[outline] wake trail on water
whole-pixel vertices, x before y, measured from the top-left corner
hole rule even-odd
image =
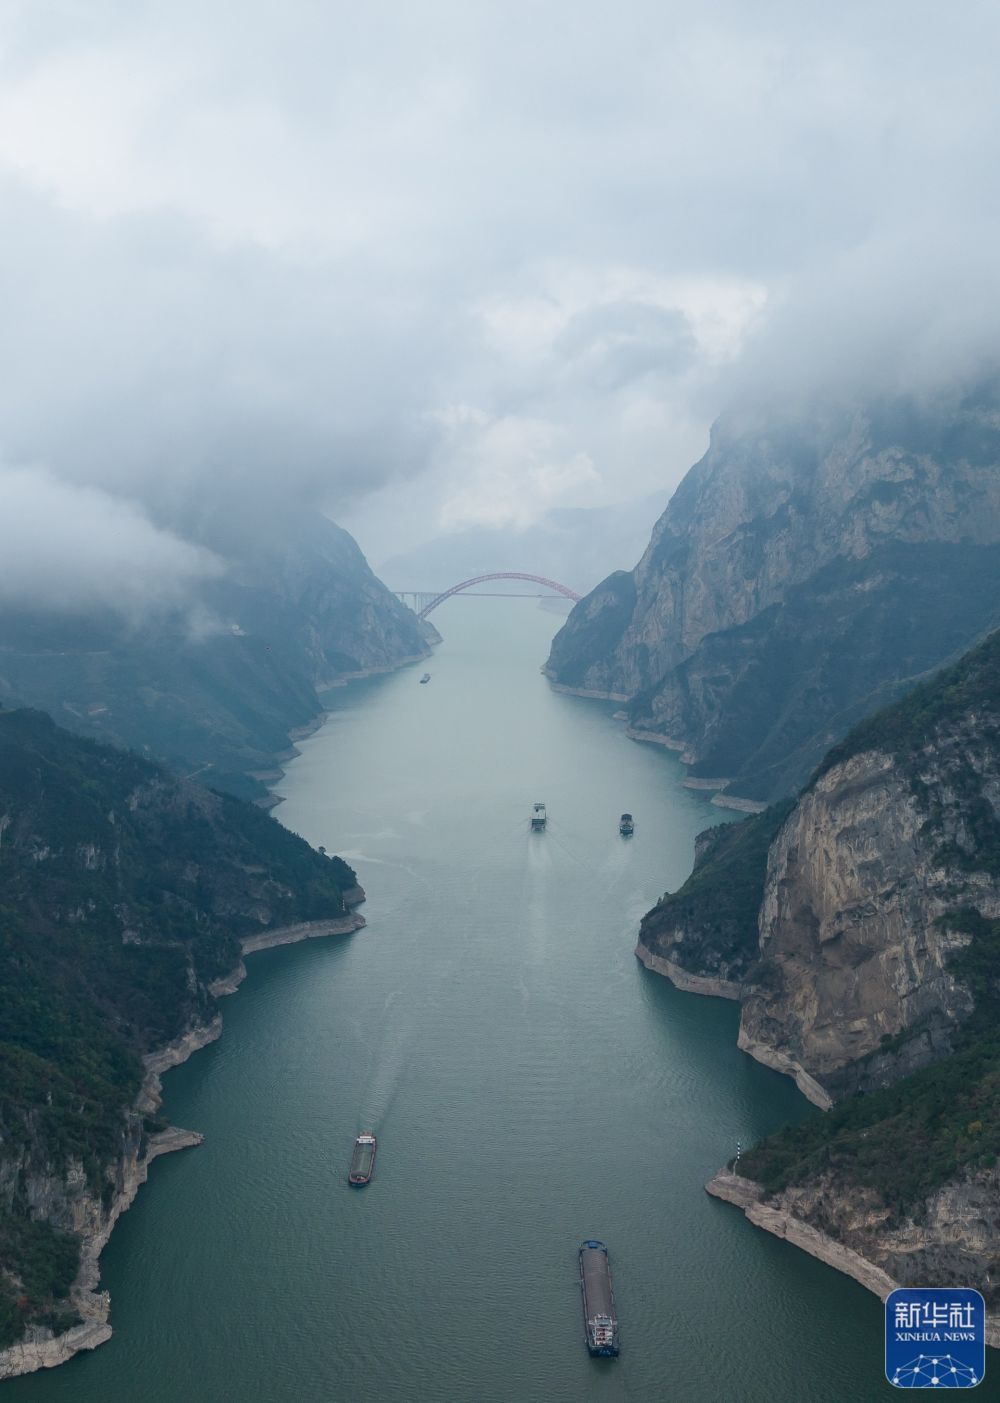
[[[462,948],[457,946],[452,954],[435,963],[432,987],[426,988],[418,983],[392,990],[386,994],[374,1039],[375,1055],[371,1071],[359,1101],[359,1125],[361,1129],[377,1129],[387,1121],[408,1071],[420,1063],[419,1048],[425,1033],[435,1023],[439,998],[452,987],[454,973],[462,957]]]
[[[428,889],[433,889],[434,884],[425,874],[407,864],[373,856],[360,850],[352,849],[340,851],[339,856],[351,865],[371,864],[386,867],[404,872],[414,880]]]
[[[386,997],[374,1065],[360,1100],[358,1124],[360,1130],[377,1130],[387,1119],[394,1103],[408,1066],[412,1063],[417,1040],[417,1021],[411,1010],[394,1013],[400,991],[391,991]]]

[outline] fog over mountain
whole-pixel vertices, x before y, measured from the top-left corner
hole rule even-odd
[[[721,0],[698,8],[636,0],[623,5],[429,2],[410,12],[386,0],[363,5],[267,0],[218,5],[10,0],[0,12],[0,465],[1,600],[62,608],[94,600],[130,611],[174,599],[224,567],[232,544],[274,535],[282,512],[319,506],[353,529],[368,552],[383,559],[444,533],[531,528],[564,507],[596,508],[670,489],[705,447],[709,422],[731,400],[890,392],[944,393],[993,364],[998,313],[995,81],[1000,15],[984,3],[964,6],[960,24],[931,3],[848,4],[823,13],[781,0],[751,9]]]
[[[660,517],[666,502],[665,492],[605,507],[588,509],[572,508],[552,509],[526,528],[483,526],[443,535],[377,563],[378,574],[393,589],[426,591],[443,589],[480,573],[506,571],[542,574],[584,594],[622,562],[638,560],[648,543],[650,522]],[[513,583],[508,588],[525,591],[533,586]],[[485,590],[505,588],[497,583],[483,586]]]

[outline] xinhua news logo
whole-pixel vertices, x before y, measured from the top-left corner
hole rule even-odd
[[[983,1381],[985,1370],[985,1302],[979,1291],[966,1288],[900,1288],[890,1293],[885,1303],[885,1370],[888,1381],[897,1388],[932,1389],[974,1388]]]

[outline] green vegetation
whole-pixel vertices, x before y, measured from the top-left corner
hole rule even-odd
[[[869,717],[853,728],[842,742],[832,748],[816,771],[816,778],[854,755],[870,750],[880,750],[895,757],[911,774],[915,771],[921,754],[934,734],[943,728],[956,725],[971,713],[980,713],[985,707],[987,714],[977,716],[983,746],[995,746],[1000,739],[1000,635],[1000,629],[955,663],[906,694],[901,700]]]
[[[697,955],[697,973],[707,973],[725,964],[731,978],[741,978],[758,953],[758,914],[763,896],[769,847],[793,807],[789,799],[743,821],[720,825],[699,836],[699,849],[693,873],[676,893],[665,895],[643,921],[641,937],[647,945],[655,944],[659,932],[680,928],[696,934],[671,956]]]
[[[66,1329],[75,1322],[75,1314],[57,1305],[67,1297],[78,1268],[79,1244],[75,1237],[52,1228],[48,1223],[0,1213],[0,1263],[15,1263],[19,1286],[17,1291],[0,1279],[0,1349],[16,1342],[21,1337],[26,1319],[30,1317]]]
[[[631,572],[617,571],[607,578],[578,605],[567,623],[554,639],[547,666],[552,675],[561,685],[583,687],[589,668],[610,658],[631,618],[635,607],[636,595],[635,579]],[[594,600],[600,600],[600,608],[593,607]]]
[[[25,1321],[50,1315],[77,1270],[78,1241],[29,1215],[24,1182],[28,1173],[62,1172],[72,1160],[81,1164],[91,1193],[110,1199],[106,1169],[146,1131],[130,1108],[142,1081],[142,1054],[169,1041],[212,1012],[206,985],[237,963],[240,937],[264,928],[343,914],[342,892],[355,883],[353,871],[339,859],[324,857],[252,805],[181,781],[137,756],[69,735],[40,712],[0,710],[0,1027],[0,1165],[14,1181],[10,1211],[0,1211],[0,1341],[18,1337]]]
[[[957,1054],[873,1094],[851,1097],[824,1115],[779,1131],[747,1152],[741,1160],[741,1171],[774,1193],[792,1184],[803,1184],[823,1174],[874,1189],[897,1216],[917,1211],[927,1196],[965,1170],[992,1167],[1000,1154],[1000,1038],[983,1037],[962,1048]]]

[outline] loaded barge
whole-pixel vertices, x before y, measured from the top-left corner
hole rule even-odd
[[[607,1248],[604,1243],[596,1240],[586,1240],[581,1245],[579,1252],[580,1274],[586,1340],[590,1355],[613,1358],[619,1354],[619,1332]]]
[[[360,1187],[369,1183],[373,1175],[377,1145],[375,1134],[367,1131],[356,1137],[348,1179],[351,1185]]]

